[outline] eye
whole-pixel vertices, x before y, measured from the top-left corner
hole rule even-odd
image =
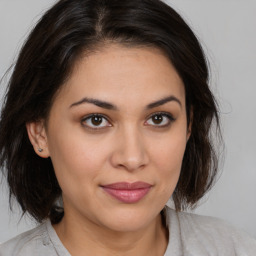
[[[171,114],[167,113],[163,112],[165,113],[160,112],[162,113],[156,113],[150,116],[148,120],[147,118],[146,125],[158,127],[166,127],[168,126],[175,120]]]
[[[102,115],[98,114],[94,114],[84,117],[81,122],[83,126],[85,126],[91,129],[101,129],[103,128],[112,126],[108,120],[107,119],[107,118]]]

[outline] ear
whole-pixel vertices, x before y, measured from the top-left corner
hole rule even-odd
[[[30,141],[33,146],[34,150],[36,153],[38,155],[43,158],[47,158],[50,156],[48,147],[46,130],[44,121],[38,121],[34,122],[31,122],[26,124],[26,127],[28,135]]]
[[[191,129],[192,125],[191,120],[190,122],[187,129],[187,142],[189,140],[191,133]]]
[[[190,113],[189,123],[187,129],[187,141],[188,141],[191,135],[192,130],[193,118],[193,110],[192,106],[190,111],[189,115]]]

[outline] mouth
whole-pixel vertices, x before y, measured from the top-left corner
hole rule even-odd
[[[144,182],[138,182],[130,183],[126,182],[122,182],[105,185],[101,186],[105,192],[114,198],[121,202],[126,203],[134,203],[138,202],[144,198],[148,193],[152,187],[152,185]]]

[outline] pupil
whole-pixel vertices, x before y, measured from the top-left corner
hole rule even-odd
[[[156,124],[161,124],[161,123],[163,119],[164,118],[160,115],[156,115],[154,116],[153,117],[153,122]]]
[[[92,124],[96,126],[101,124],[102,122],[102,117],[96,116],[95,115],[92,119]]]

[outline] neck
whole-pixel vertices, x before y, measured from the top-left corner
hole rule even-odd
[[[139,230],[126,232],[119,232],[103,228],[97,224],[86,221],[77,221],[78,219],[70,217],[66,212],[61,222],[54,227],[60,239],[72,256],[96,255],[113,256],[111,255],[126,256],[137,255],[160,256],[164,255],[168,242],[167,239],[168,237],[166,228],[164,224],[160,213],[148,226]]]

